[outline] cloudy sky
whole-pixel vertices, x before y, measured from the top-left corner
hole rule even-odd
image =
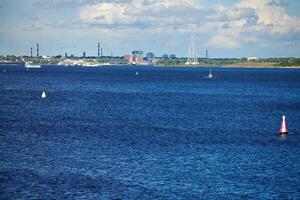
[[[34,47],[38,41],[40,45],[40,55],[63,55],[65,51],[69,54],[82,55],[83,50],[89,55],[97,55],[97,42],[99,41],[104,50],[104,55],[110,55],[112,50],[114,55],[122,55],[130,52],[135,49],[142,50],[146,52],[153,52],[157,55],[174,53],[178,56],[187,56],[189,40],[191,33],[195,38],[198,55],[204,56],[205,48],[209,50],[211,57],[247,57],[251,56],[266,57],[273,57],[300,56],[300,1],[296,0],[0,0],[0,54],[30,55],[30,47]]]

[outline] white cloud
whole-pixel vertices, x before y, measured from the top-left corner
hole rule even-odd
[[[107,2],[84,6],[81,10],[79,16],[83,23],[91,24],[96,25],[110,25],[114,27],[121,27],[128,26],[136,28],[149,28],[153,29],[158,30],[162,27],[172,27],[174,28],[181,27],[185,28],[186,25],[195,24],[199,23],[200,18],[202,13],[200,12],[202,8],[200,4],[195,4],[190,0],[133,0],[129,3],[117,3]]]
[[[215,35],[210,39],[209,43],[211,46],[215,46],[233,48],[237,48],[244,44],[256,42],[261,41],[265,41],[274,37],[278,38],[279,36],[283,40],[285,39],[286,35],[292,32],[296,32],[300,33],[300,18],[292,17],[287,14],[285,10],[284,5],[281,1],[277,0],[243,0],[238,2],[231,7],[224,9],[224,16],[226,20],[222,29],[217,30]]]
[[[238,41],[237,42],[236,37],[235,35],[225,34],[217,34],[219,35],[214,35],[210,40],[210,45],[215,46],[213,47],[226,48],[238,48],[240,45]]]
[[[166,32],[176,34],[205,34],[210,33],[210,37],[207,43],[214,47],[237,48],[246,43],[253,43],[261,40],[260,36],[269,37],[281,35],[283,36],[291,32],[300,32],[300,18],[288,16],[281,0],[241,0],[229,7],[225,7],[221,4],[204,7],[203,1],[189,0],[133,0],[128,2],[102,2],[82,7],[79,14],[82,23],[97,27],[118,29],[118,28],[135,30],[142,29],[150,30],[153,32]]]
[[[278,0],[238,0],[230,6],[226,6],[222,4],[217,4],[202,0],[30,0],[30,4],[29,13],[37,13],[38,17],[34,14],[28,15],[22,15],[22,19],[27,22],[13,27],[18,27],[18,30],[26,30],[27,36],[31,32],[45,33],[51,38],[48,33],[52,31],[53,35],[65,35],[66,31],[79,33],[90,40],[100,40],[116,49],[120,49],[119,45],[121,41],[125,48],[147,48],[158,51],[176,51],[183,55],[188,45],[189,35],[194,34],[196,38],[197,45],[199,49],[204,48],[223,50],[229,52],[238,51],[248,45],[255,44],[256,48],[270,47],[270,44],[285,45],[289,45],[292,41],[296,43],[295,46],[299,47],[300,41],[300,18],[289,16],[287,13],[284,1]],[[177,47],[184,50],[177,50],[173,47]],[[68,36],[77,39],[80,37]],[[40,9],[54,9],[50,10],[38,10]],[[154,44],[155,39],[157,43]]]

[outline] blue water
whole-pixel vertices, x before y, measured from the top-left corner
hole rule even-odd
[[[229,69],[221,68],[213,69],[215,78],[211,80],[204,78],[208,73],[208,68],[168,68],[134,67],[80,68],[57,67],[51,66],[27,71],[21,66],[0,66],[0,199],[240,199],[300,199],[300,69]],[[283,138],[278,135],[282,114],[287,115],[288,136]],[[48,94],[46,100],[40,97],[43,90]]]

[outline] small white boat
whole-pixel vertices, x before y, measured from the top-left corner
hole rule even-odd
[[[81,66],[88,67],[97,67],[102,66],[100,64],[96,63],[86,63]]]
[[[43,91],[41,97],[42,98],[46,98],[46,94],[45,91]]]
[[[32,62],[26,62],[25,64],[25,68],[29,69],[30,68],[41,68],[41,65],[39,64],[32,64]]]

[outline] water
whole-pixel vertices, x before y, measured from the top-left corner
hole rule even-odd
[[[239,198],[268,199],[300,199],[300,69],[229,69],[221,68],[213,69],[214,79],[205,79],[209,71],[208,68],[167,68],[133,67],[88,68],[46,67],[26,71],[23,67],[13,66],[0,66],[0,98],[0,148],[1,152],[0,169],[0,199],[199,199],[235,199]],[[287,116],[289,135],[282,139],[278,134],[282,114]],[[47,93],[47,99],[40,99],[43,90]]]

